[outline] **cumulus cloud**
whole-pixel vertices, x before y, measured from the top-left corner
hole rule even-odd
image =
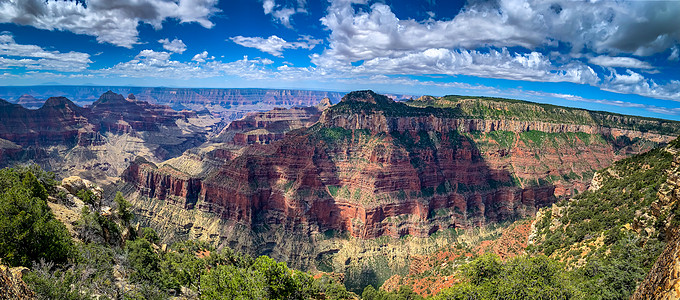
[[[205,62],[206,60],[210,60],[214,59],[214,56],[212,56],[208,57],[208,52],[206,51],[202,51],[204,52],[195,55],[192,59],[192,61],[201,62]]]
[[[98,70],[97,73],[104,75],[115,75],[123,77],[146,78],[153,74],[153,78],[170,78],[174,79],[207,78],[228,75],[234,75],[249,79],[260,79],[268,75],[267,71],[264,68],[268,61],[257,59],[249,59],[245,55],[243,59],[232,62],[225,63],[220,61],[215,61],[213,57],[209,57],[206,51],[196,55],[190,62],[183,62],[171,59],[173,53],[162,51],[147,50],[143,50],[130,61],[120,63],[110,68]]]
[[[156,29],[161,29],[163,20],[176,19],[183,23],[188,22],[196,22],[207,28],[211,28],[214,24],[208,19],[219,10],[215,6],[219,0],[183,0],[175,1],[153,0],[88,0],[85,5],[77,1],[35,0],[2,0],[0,4],[0,23],[13,23],[21,25],[25,25],[47,30],[64,30],[79,34],[95,36],[98,42],[111,44],[129,48],[138,43],[138,32],[137,27],[140,22],[150,24]]]
[[[346,72],[357,75],[374,74],[409,75],[432,74],[467,75],[491,78],[551,82],[571,82],[591,85],[621,93],[633,93],[670,99],[677,96],[673,91],[674,83],[657,84],[637,73],[616,74],[605,78],[594,71],[590,65],[602,66],[608,70],[612,68],[638,69],[647,72],[658,72],[649,62],[639,59],[652,54],[670,51],[669,61],[677,59],[680,40],[680,27],[674,26],[680,13],[680,5],[670,2],[641,1],[633,2],[607,1],[580,2],[557,0],[553,1],[523,0],[471,1],[452,19],[436,20],[431,17],[425,20],[399,19],[387,4],[377,3],[368,6],[366,0],[334,0],[321,21],[329,33],[329,47],[319,54],[312,55],[311,60],[319,69]],[[637,87],[625,86],[626,80]],[[551,51],[557,55],[545,55]]]
[[[640,74],[628,69],[625,74],[620,74],[614,71],[609,75],[605,77],[605,80],[601,86],[602,89],[618,93],[635,94],[653,98],[678,101],[680,98],[680,80],[671,80],[668,82],[663,84],[659,84],[653,80],[646,78]]]
[[[263,10],[265,15],[271,14],[274,20],[288,28],[292,28],[291,21],[291,16],[297,13],[307,13],[306,6],[307,0],[302,0],[290,1],[283,0],[284,4],[276,4],[275,0],[263,0]]]
[[[186,46],[181,39],[174,39],[170,42],[169,39],[165,38],[157,41],[162,44],[164,49],[172,52],[181,54],[182,53],[188,48]]]
[[[587,2],[524,0],[472,1],[454,19],[437,21],[430,19],[422,21],[398,19],[387,4],[375,3],[368,8],[356,11],[352,5],[355,1],[337,0],[332,2],[325,16],[321,19],[322,23],[330,32],[330,47],[326,54],[344,61],[355,61],[369,59],[380,56],[397,56],[405,52],[436,48],[457,48],[476,49],[482,47],[509,47],[518,46],[531,50],[543,46],[557,46],[558,41],[569,45],[576,54],[585,48],[600,53],[630,53],[636,55],[648,55],[666,50],[680,41],[680,26],[667,26],[678,21],[673,19],[680,15],[680,6],[672,2],[654,1],[624,2],[610,1]]]
[[[311,50],[322,41],[308,36],[303,36],[295,42],[288,42],[281,38],[275,35],[273,35],[266,39],[259,37],[249,37],[239,36],[231,37],[230,40],[242,46],[257,49],[275,56],[282,57],[282,53],[284,49],[299,49],[299,48]]]
[[[312,55],[312,62],[321,67],[329,69],[336,69],[358,74],[408,74],[412,75],[429,74],[465,75],[516,80],[558,82],[569,82],[589,84],[595,84],[600,80],[592,68],[577,61],[559,66],[554,65],[548,58],[539,52],[521,53],[511,52],[506,48],[499,50],[491,49],[487,52],[461,49],[453,50],[440,48],[418,51],[413,51],[397,57],[378,57],[363,61],[362,65],[354,66],[342,63],[323,55]]]
[[[266,0],[264,1],[263,2],[263,6],[264,14],[269,14],[272,12],[275,5],[275,4],[274,0]]]
[[[72,72],[81,71],[87,68],[91,62],[89,54],[80,52],[70,52],[64,53],[56,51],[48,51],[36,45],[19,44],[15,42],[14,38],[10,33],[0,33],[0,69],[6,69],[10,67],[23,67],[27,69],[42,70],[50,70],[66,72]]]

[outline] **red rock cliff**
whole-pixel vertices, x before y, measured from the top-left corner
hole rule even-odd
[[[656,142],[665,142],[671,137],[660,134],[592,125],[562,124],[533,121],[471,119],[407,107],[373,93],[347,95],[342,101],[356,101],[360,111],[334,107],[326,111],[317,124],[308,129],[289,133],[283,140],[266,145],[253,145],[246,148],[236,157],[220,155],[218,150],[213,151],[211,162],[221,161],[221,166],[214,172],[194,178],[186,174],[155,170],[144,163],[133,165],[123,178],[133,184],[142,195],[161,199],[186,197],[190,190],[197,193],[196,209],[214,213],[227,220],[248,226],[259,224],[285,224],[287,228],[306,228],[316,233],[331,229],[347,232],[356,237],[371,238],[386,235],[397,237],[407,235],[425,236],[443,228],[467,227],[534,214],[537,207],[547,205],[556,199],[586,188],[593,171],[607,166],[628,154],[647,150]],[[617,147],[613,142],[617,134],[629,137],[628,144]],[[365,110],[366,105],[383,107],[379,109]],[[184,206],[194,200],[175,201]]]

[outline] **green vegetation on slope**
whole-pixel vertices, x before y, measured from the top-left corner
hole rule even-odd
[[[665,220],[657,219],[641,219],[640,216],[652,215],[652,203],[658,200],[657,192],[667,178],[667,171],[671,166],[673,155],[663,149],[659,148],[646,153],[616,162],[613,166],[599,172],[600,188],[594,191],[587,191],[568,201],[562,201],[556,204],[553,209],[546,210],[536,224],[537,235],[536,244],[529,250],[550,255],[566,262],[572,269],[573,277],[580,290],[593,299],[617,299],[629,297],[651,267],[663,247]],[[632,226],[636,223],[642,225]]]
[[[636,130],[644,132],[648,131],[663,134],[676,135],[680,134],[680,122],[653,118],[623,115],[614,113],[588,110],[531,102],[520,100],[489,97],[478,97],[450,95],[439,98],[429,97],[405,102],[408,106],[424,108],[452,109],[466,118],[491,119],[508,119],[524,121],[538,121],[567,124],[597,125],[601,126]]]
[[[386,116],[399,117],[410,117],[427,116],[431,115],[441,117],[455,118],[465,116],[459,109],[449,107],[445,108],[433,107],[414,107],[402,102],[397,102],[387,99],[373,103],[363,101],[360,99],[356,99],[349,97],[347,99],[329,108],[334,113],[359,113],[363,114],[378,111],[382,111]],[[381,96],[383,95],[372,94],[375,96]],[[346,96],[352,96],[352,92]]]
[[[53,175],[35,167],[0,170],[0,256],[4,264],[31,267],[31,271],[23,278],[40,299],[166,299],[174,295],[197,299],[350,299],[355,297],[344,286],[326,276],[316,279],[309,274],[288,268],[285,263],[277,262],[266,256],[254,258],[237,253],[228,248],[218,250],[204,242],[190,241],[176,243],[167,248],[160,246],[157,234],[149,228],[133,229],[129,226],[134,217],[130,210],[130,204],[118,193],[111,203],[115,210],[103,214],[98,207],[107,200],[98,198],[94,193],[82,192],[77,193],[89,199],[74,229],[78,239],[72,240],[65,226],[55,218],[47,202],[49,196],[59,197]]]
[[[527,249],[528,255],[502,262],[488,253],[471,262],[458,265],[447,274],[455,275],[459,282],[450,288],[443,290],[431,299],[624,299],[629,297],[644,278],[663,248],[666,231],[671,227],[677,226],[680,209],[677,202],[661,202],[659,194],[673,195],[666,183],[668,175],[677,173],[679,169],[673,169],[674,154],[680,145],[680,141],[675,140],[666,148],[660,148],[616,162],[613,166],[600,171],[596,177],[597,189],[582,193],[569,200],[563,200],[549,208],[542,209],[535,223],[536,235],[532,240],[534,244]],[[378,295],[371,299],[400,299],[398,292],[373,291],[369,288],[366,295]]]
[[[502,263],[500,258],[494,254],[486,254],[461,267],[462,283],[456,285],[441,292],[433,298],[438,300],[469,299],[567,299],[578,298],[579,293],[567,277],[561,264],[543,255],[533,256],[521,256]]]
[[[72,254],[72,243],[67,230],[63,224],[56,220],[47,204],[48,191],[54,191],[54,176],[34,167],[26,167],[14,169],[0,169],[0,256],[2,262],[15,266],[28,266],[42,259],[64,263]]]
[[[495,254],[487,253],[470,262],[459,267],[457,276],[460,281],[453,286],[443,290],[436,295],[428,298],[433,300],[498,299],[572,299],[583,298],[583,296],[577,289],[560,263],[543,255],[531,256],[526,255],[517,257],[504,262]],[[419,295],[414,293],[409,286],[403,286],[392,292],[388,292],[381,290],[376,291],[371,285],[364,289],[362,296],[364,300],[392,300],[425,299]]]

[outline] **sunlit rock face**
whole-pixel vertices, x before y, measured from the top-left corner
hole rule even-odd
[[[400,103],[369,91],[346,94],[340,103],[325,110],[314,125],[287,132],[281,140],[243,146],[234,144],[205,147],[188,151],[182,156],[160,164],[137,160],[122,174],[130,195],[135,195],[149,223],[168,235],[179,233],[247,249],[251,252],[274,254],[296,265],[307,265],[320,250],[313,247],[319,234],[337,232],[363,239],[370,239],[382,236],[401,237],[408,235],[424,237],[447,228],[466,228],[533,215],[537,208],[587,188],[594,172],[627,155],[642,152],[671,139],[678,130],[678,124],[672,124],[670,131],[638,131],[630,126],[630,122],[648,122],[635,118],[601,121],[607,118],[581,110],[570,111],[562,124],[551,119],[551,112],[541,105],[484,99],[472,104],[466,99],[450,103],[435,102],[447,99],[420,100]],[[208,232],[204,226],[195,230],[191,218],[181,211],[195,211],[218,217],[221,223]],[[301,244],[279,244],[276,238],[287,235]],[[533,112],[524,116],[497,114],[497,110]],[[183,215],[186,222],[182,224],[173,221],[172,214]],[[483,113],[472,113],[468,107],[484,107]],[[158,200],[177,209],[158,206]],[[232,126],[246,126],[254,118]],[[153,212],[153,208],[164,211],[163,215]]]

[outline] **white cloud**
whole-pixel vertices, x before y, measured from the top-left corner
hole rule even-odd
[[[138,34],[137,27],[140,22],[150,24],[156,29],[161,29],[163,20],[176,19],[183,23],[188,22],[196,22],[207,28],[211,28],[214,24],[208,19],[219,10],[215,6],[219,0],[180,0],[176,1],[154,0],[88,0],[86,6],[76,1],[34,0],[1,0],[0,5],[0,23],[13,23],[21,25],[25,25],[47,30],[64,30],[79,34],[95,36],[99,43],[108,43],[129,48],[138,43]]]
[[[277,5],[275,0],[263,0],[263,10],[265,15],[272,14],[273,19],[285,26],[292,29],[291,18],[294,14],[299,13],[307,13],[306,6],[307,0],[288,1],[284,0],[284,5]]]
[[[619,74],[614,71],[609,75],[605,77],[605,81],[602,83],[601,88],[608,91],[619,93],[632,94],[636,94],[652,98],[663,99],[678,101],[680,98],[680,80],[671,80],[664,84],[657,84],[654,80],[646,78],[640,74],[628,69],[625,74]]]
[[[235,43],[245,47],[255,48],[263,52],[269,53],[275,56],[282,57],[282,53],[284,49],[299,49],[299,48],[311,50],[318,44],[321,43],[321,40],[311,38],[310,36],[303,36],[296,42],[288,42],[281,38],[275,35],[273,35],[266,39],[259,37],[249,37],[237,36],[229,38]]]
[[[591,85],[620,93],[631,93],[666,99],[677,98],[674,81],[664,84],[658,84],[637,73],[617,74],[604,78],[585,63],[611,68],[639,69],[649,73],[659,72],[647,61],[622,55],[644,56],[671,50],[670,59],[677,59],[680,40],[680,27],[674,26],[680,13],[680,6],[670,2],[640,1],[634,2],[606,1],[580,2],[557,0],[548,2],[537,0],[470,1],[452,20],[434,20],[432,16],[428,20],[399,19],[387,4],[375,3],[367,7],[366,1],[352,0],[334,0],[321,20],[329,33],[329,47],[319,54],[312,54],[311,59],[318,69],[331,74],[344,72],[358,76],[444,74],[548,82],[571,82]]]
[[[678,46],[674,46],[671,51],[671,53],[668,58],[668,60],[675,61],[677,61],[680,55],[680,49]]]
[[[192,62],[182,62],[171,59],[172,53],[162,51],[160,52],[146,49],[142,51],[132,60],[118,64],[110,68],[98,70],[97,73],[107,76],[114,75],[122,77],[147,78],[149,77],[158,78],[184,79],[216,77],[230,75],[239,76],[243,78],[256,80],[264,77],[268,74],[264,67],[269,61],[258,59],[249,59],[246,55],[242,60],[226,63],[215,61],[213,57],[209,57],[206,51],[196,55]]]
[[[323,25],[330,30],[330,48],[324,53],[343,61],[355,61],[387,56],[394,57],[410,51],[420,51],[433,48],[456,48],[477,49],[481,47],[523,47],[530,50],[543,46],[555,47],[558,41],[571,46],[573,53],[579,53],[584,47],[599,53],[629,53],[637,55],[647,55],[664,51],[680,41],[680,27],[667,25],[675,24],[680,13],[680,6],[673,2],[653,1],[624,2],[612,1],[587,2],[524,0],[473,1],[451,20],[436,21],[431,19],[420,21],[398,19],[387,4],[375,3],[365,10],[356,11],[349,0],[337,0],[332,2],[325,17],[321,19]]]
[[[184,52],[187,48],[183,41],[179,39],[175,39],[171,41],[168,40],[170,39],[165,38],[157,41],[162,44],[164,49],[175,53],[179,53],[180,54]]]
[[[206,51],[202,51],[204,52],[195,55],[192,59],[192,61],[203,62],[204,62],[207,60],[212,60],[216,57],[212,56],[208,57],[208,52]]]
[[[48,51],[36,45],[17,44],[11,34],[7,33],[0,33],[0,69],[5,69],[11,67],[25,67],[26,69],[45,70],[50,70],[66,72],[72,72],[81,71],[87,68],[91,62],[89,54],[80,52],[70,52],[64,53],[56,51]]]
[[[651,112],[669,115],[680,115],[680,108],[675,108],[661,107],[653,105],[637,103],[627,102],[618,100],[598,99],[590,99],[575,95],[569,94],[553,93],[534,91],[512,90],[517,95],[527,94],[535,96],[551,98],[559,98],[572,101],[601,104],[627,108],[637,108],[646,110]]]
[[[330,31],[330,47],[321,54],[312,55],[312,62],[322,68],[343,70],[357,73],[386,74],[434,74],[467,75],[518,80],[545,81],[565,81],[591,84],[598,81],[596,72],[579,62],[568,62],[556,67],[546,56],[538,52],[520,53],[508,51],[504,46],[522,46],[528,48],[547,42],[546,37],[535,30],[523,29],[516,26],[498,26],[508,17],[506,13],[491,10],[485,7],[470,6],[450,21],[435,21],[431,19],[422,22],[398,19],[387,5],[380,3],[373,4],[368,11],[355,11],[351,1],[340,0],[332,3],[327,14],[321,21]],[[506,9],[519,16],[530,15],[516,21],[520,23],[531,22],[532,11],[505,4]],[[354,67],[349,63],[364,61],[360,66]],[[493,46],[503,46],[499,51]],[[480,46],[488,51],[477,50]]]
[[[422,74],[466,75],[517,80],[560,82],[571,82],[589,84],[595,84],[600,80],[593,69],[577,61],[557,67],[545,56],[538,52],[522,53],[512,53],[505,48],[500,50],[490,49],[487,53],[475,50],[452,50],[441,48],[408,52],[398,57],[378,57],[366,60],[360,65],[356,67],[323,55],[312,55],[312,62],[318,66],[327,69],[335,69],[354,74],[390,74],[394,75],[403,74],[417,75]]]
[[[630,57],[614,57],[602,55],[601,56],[593,57],[589,59],[589,63],[605,67],[620,67],[624,68],[647,69],[654,69],[649,63]]]
[[[263,3],[264,14],[269,14],[272,12],[275,5],[275,4],[274,0],[265,0]]]

